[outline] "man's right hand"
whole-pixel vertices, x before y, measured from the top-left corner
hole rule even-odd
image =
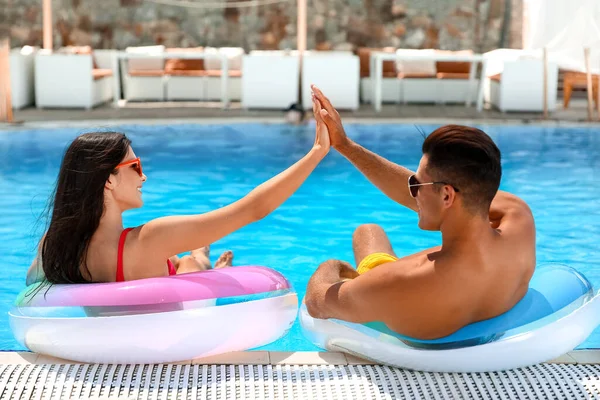
[[[323,119],[328,128],[331,144],[334,148],[339,149],[347,145],[350,141],[347,137],[342,124],[339,114],[332,105],[328,98],[314,85],[311,85],[311,88],[322,108],[320,112]]]
[[[328,128],[331,145],[342,155],[348,159],[365,177],[382,191],[389,198],[415,211],[419,210],[415,199],[411,197],[410,192],[406,183],[409,177],[413,172],[374,153],[355,143],[346,136],[339,114],[333,107],[327,97],[315,85],[311,85],[314,94],[323,109],[319,111],[323,121]]]

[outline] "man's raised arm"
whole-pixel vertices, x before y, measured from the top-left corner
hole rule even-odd
[[[406,168],[392,162],[366,149],[347,138],[339,115],[328,99],[314,84],[312,88],[323,109],[321,114],[328,128],[332,146],[352,163],[363,175],[386,195],[393,200],[417,212],[417,207],[415,199],[411,197],[407,184],[409,176],[414,173]]]

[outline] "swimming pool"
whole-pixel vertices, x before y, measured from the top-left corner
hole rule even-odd
[[[125,226],[135,226],[158,216],[207,212],[237,200],[259,184],[283,170],[304,155],[314,143],[314,127],[270,124],[194,125],[179,124],[168,126],[125,125],[112,129],[124,132],[132,139],[135,152],[142,158],[148,179],[144,187],[145,207],[124,213]],[[352,261],[351,234],[362,223],[378,223],[386,229],[399,256],[440,244],[440,233],[419,231],[416,214],[386,198],[341,156],[332,150],[306,182],[289,200],[268,217],[217,242],[211,248],[212,262],[223,250],[232,249],[235,255],[234,265],[253,264],[271,266],[287,276],[302,299],[310,275],[320,263],[330,258]],[[478,126],[489,133],[501,149],[503,157],[502,189],[517,194],[529,203],[536,219],[539,262],[564,262],[582,271],[595,286],[600,284],[600,130],[584,127],[493,126]],[[7,313],[14,298],[24,286],[25,276],[45,221],[39,218],[55,182],[62,154],[68,144],[76,135],[90,130],[73,129],[0,131],[0,350],[22,350],[10,333]],[[423,138],[414,125],[357,124],[347,126],[348,135],[366,147],[413,170],[417,168]],[[262,349],[285,351],[305,351],[318,349],[302,337],[298,322],[285,337]],[[580,348],[600,348],[600,329],[599,329]],[[437,126],[418,127],[428,133]]]

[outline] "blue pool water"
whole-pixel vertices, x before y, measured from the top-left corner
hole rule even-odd
[[[294,127],[282,125],[242,124],[222,125],[123,126],[115,129],[128,133],[138,156],[142,158],[148,179],[144,187],[144,208],[125,212],[125,226],[134,226],[159,216],[208,212],[237,200],[259,184],[283,170],[304,155],[314,141],[314,126]],[[289,278],[301,298],[311,274],[320,263],[330,258],[352,261],[351,234],[362,223],[379,223],[388,232],[398,255],[405,255],[440,243],[440,233],[419,231],[416,214],[386,198],[341,156],[333,150],[306,182],[286,203],[266,218],[218,241],[210,248],[213,262],[223,250],[232,249],[235,254],[234,265],[257,264],[273,267]],[[501,188],[519,195],[529,203],[536,219],[539,262],[563,262],[576,268],[600,287],[600,131],[592,128],[547,128],[528,126],[480,126],[493,137],[503,153],[503,175]],[[0,350],[20,350],[9,329],[7,313],[14,298],[24,286],[25,275],[45,222],[39,218],[55,181],[62,155],[67,145],[76,135],[85,131],[80,129],[38,130],[0,132],[0,305]],[[359,143],[389,159],[415,170],[421,154],[422,135],[413,125],[348,125],[348,134]],[[283,339],[264,347],[269,350],[317,350],[303,337],[297,322]],[[599,329],[580,347],[585,348],[600,347]],[[436,126],[419,126],[427,133]]]

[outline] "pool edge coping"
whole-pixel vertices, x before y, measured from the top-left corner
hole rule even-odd
[[[18,124],[0,124],[0,133],[32,129],[85,128],[96,128],[133,125],[218,125],[225,124],[229,125],[246,124],[266,124],[287,125],[283,119],[278,117],[234,117],[230,118],[214,117],[207,118],[159,118],[151,119],[131,118],[109,119],[69,120],[31,121]],[[518,125],[548,127],[598,127],[597,121],[545,120],[537,120],[513,118],[508,119],[446,118],[372,118],[348,117],[344,119],[344,124],[367,125],[387,125],[391,124],[408,125],[441,125],[452,124],[475,125],[498,125],[513,126]],[[312,119],[305,127],[315,125]]]
[[[206,357],[165,364],[188,365],[316,365],[377,365],[377,363],[339,352],[300,351],[294,352],[264,351],[239,351]],[[1,351],[0,356],[0,364],[33,364],[37,365],[50,364],[86,364],[25,351]],[[559,357],[546,362],[553,364],[600,364],[600,349],[583,349],[569,352]]]

